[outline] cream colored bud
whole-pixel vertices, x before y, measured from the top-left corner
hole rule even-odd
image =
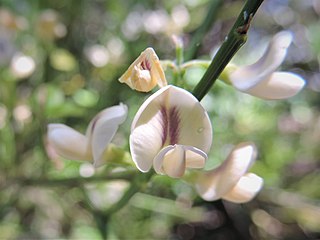
[[[145,92],[150,92],[157,84],[159,87],[163,87],[167,85],[167,83],[164,72],[158,57],[153,49],[154,48],[148,48],[142,52],[138,58],[132,63],[128,69],[119,79],[120,83],[125,83],[131,88],[138,91]]]

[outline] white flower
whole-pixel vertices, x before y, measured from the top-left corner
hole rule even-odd
[[[250,201],[261,189],[263,185],[263,179],[252,173],[246,173],[256,158],[256,146],[252,143],[241,143],[233,149],[226,160],[217,168],[207,172],[199,173],[199,175],[195,181],[196,189],[199,194],[204,200],[213,201],[221,198],[236,203],[242,203]]]
[[[115,134],[118,128],[118,126],[124,122],[127,116],[127,105],[122,104],[105,109],[97,114],[91,121],[87,128],[86,135],[84,135],[69,127],[63,124],[48,124],[48,142],[55,150],[62,157],[73,160],[93,160],[94,166],[98,167],[102,165],[104,161],[104,153]]]
[[[205,110],[194,96],[186,90],[170,85],[159,90],[148,98],[142,105],[138,111],[134,119],[131,127],[130,144],[131,155],[138,169],[143,172],[149,171],[152,165],[157,173],[164,174],[177,178],[182,176],[187,168],[203,168],[212,142],[212,129],[210,120]]]
[[[158,57],[153,49],[154,48],[148,48],[142,52],[138,58],[132,63],[128,69],[119,79],[120,83],[125,83],[131,88],[138,91],[144,92],[148,92],[152,90],[157,84],[161,87],[167,86],[167,83],[164,72],[162,68]]]
[[[231,70],[228,77],[234,87],[241,91],[260,98],[267,99],[284,99],[295,95],[305,86],[305,80],[296,74],[289,72],[275,72],[277,68],[281,65],[285,58],[288,48],[292,41],[292,34],[287,31],[282,31],[275,35],[269,44],[268,48],[260,59],[255,63],[251,65],[242,67],[231,66]]]

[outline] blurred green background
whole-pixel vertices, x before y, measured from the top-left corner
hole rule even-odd
[[[319,61],[320,57],[320,0],[268,0],[264,2],[255,17],[250,28],[248,41],[232,61],[242,65],[254,62],[262,53],[269,39],[276,33],[284,29],[292,31],[295,36],[282,69],[300,74],[308,81],[305,89],[295,97],[282,101],[264,101],[236,91],[231,87],[218,82],[201,102],[209,112],[214,128],[214,142],[206,168],[210,169],[220,164],[225,158],[234,144],[244,141],[254,141],[259,149],[259,157],[252,170],[264,178],[265,187],[251,203],[240,205],[224,202],[229,218],[221,213],[215,203],[203,202],[187,183],[162,176],[155,176],[144,188],[143,193],[135,194],[125,207],[113,214],[103,223],[101,213],[118,200],[128,185],[126,180],[107,181],[104,177],[116,166],[105,166],[93,172],[90,164],[62,159],[55,155],[46,144],[46,127],[48,123],[64,123],[80,131],[84,132],[92,117],[102,109],[123,102],[129,106],[129,118],[120,128],[114,140],[126,153],[129,149],[128,142],[131,121],[138,108],[148,95],[133,91],[117,80],[141,51],[150,46],[154,48],[160,59],[175,59],[175,48],[172,35],[180,36],[184,43],[186,56],[190,56],[191,44],[210,7],[216,1],[198,0],[145,1],[129,0],[46,0],[0,0],[0,239],[102,239],[101,231],[107,227],[107,237],[113,239],[314,239],[320,238],[320,158],[320,93]],[[244,2],[227,0],[217,4],[218,10],[202,38],[195,43],[199,46],[193,56],[198,59],[210,59],[232,26]],[[198,68],[190,68],[185,72],[183,86],[191,91],[206,70]],[[166,72],[168,82],[173,78],[169,68]],[[133,172],[139,172],[131,166]]]

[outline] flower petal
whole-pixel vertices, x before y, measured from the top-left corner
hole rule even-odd
[[[173,86],[169,86],[162,88],[160,93],[157,98],[158,104],[164,105],[167,110],[169,110],[169,115],[177,115],[178,121],[178,126],[173,126],[173,130],[177,132],[178,137],[177,142],[173,143],[182,145],[193,146],[207,153],[209,152],[212,142],[212,127],[210,119],[206,111],[202,106],[198,100],[189,92],[181,88]]]
[[[284,59],[287,53],[287,50],[290,45],[292,41],[292,33],[288,31],[282,31],[275,35],[270,42],[268,47],[262,57],[255,63],[251,65],[243,67],[240,67],[230,74],[230,80],[235,87],[241,91],[246,91],[255,85],[259,82],[266,78],[272,73],[280,66]]]
[[[184,148],[186,152],[186,168],[190,168],[199,169],[204,167],[207,159],[207,154],[203,151],[199,149],[192,146],[184,146]]]
[[[176,178],[182,177],[185,171],[186,166],[185,151],[182,145],[170,145],[161,150],[154,160],[154,168],[156,172],[162,174],[166,174],[171,177]]]
[[[91,160],[91,153],[87,138],[83,135],[75,130],[63,124],[48,124],[48,142],[55,150],[59,155],[65,158],[73,160]]]
[[[153,49],[154,48],[148,48],[142,52],[138,58],[133,62],[125,73],[121,76],[119,80],[121,83],[125,83],[131,88],[138,91],[147,92],[152,90],[157,84],[161,87],[167,86],[167,83],[164,72],[158,57]]]
[[[245,174],[253,162],[255,158],[256,154],[256,148],[254,144],[249,142],[245,142],[237,145],[231,152],[226,160],[217,168],[207,172],[200,175],[196,181],[196,188],[200,196],[207,201],[211,201],[216,200],[220,198],[230,191],[237,183],[241,177]]]
[[[176,106],[180,116],[179,137],[178,143],[182,145],[186,145],[195,147],[207,153],[209,152],[212,143],[213,133],[211,121],[206,111],[197,99],[190,93],[183,89],[175,87],[169,88],[168,106]]]
[[[254,198],[261,189],[263,185],[263,179],[260,177],[252,173],[249,173],[241,177],[239,181],[233,189],[225,195],[222,198],[229,201],[237,203],[243,203],[248,202]]]
[[[169,145],[161,150],[154,159],[153,164],[155,171],[159,174],[166,174],[171,177],[175,178],[179,178],[183,176],[185,172],[186,168],[202,168],[204,167],[207,156],[202,150],[195,148],[191,146],[177,145]]]
[[[145,172],[149,171],[152,166],[154,157],[158,154],[162,146],[161,133],[161,123],[159,120],[159,114],[155,114],[151,119],[149,119],[150,123],[143,124],[137,127],[131,132],[130,137],[130,149],[132,158],[137,167],[140,171]]]
[[[210,120],[206,112],[197,99],[190,93],[185,90],[172,86],[168,86],[162,88],[152,95],[142,104],[134,118],[131,126],[130,145],[133,160],[141,171],[147,171],[151,168],[154,158],[163,147],[176,144],[181,145],[192,146],[206,153],[209,151],[212,141],[212,129]]]
[[[293,73],[285,72],[275,72],[269,76],[269,77],[258,83],[246,91],[245,92],[257,97],[265,99],[285,99],[291,97],[295,95],[303,88],[305,84],[305,80],[299,76]]]
[[[114,136],[120,124],[124,122],[127,116],[127,106],[121,103],[119,105],[108,108],[102,111],[95,116],[90,123],[87,130],[87,136],[91,144],[93,157],[94,161],[94,167],[98,167],[102,165],[104,160],[103,155],[104,152]]]

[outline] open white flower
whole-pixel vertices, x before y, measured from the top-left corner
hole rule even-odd
[[[158,57],[153,49],[149,47],[144,51],[140,55],[130,66],[128,69],[119,79],[120,83],[125,83],[131,88],[138,91],[144,92],[148,92],[152,90],[157,84],[161,87],[167,86],[167,83],[164,72]]]
[[[246,173],[256,158],[256,148],[253,143],[245,142],[238,145],[233,149],[226,160],[218,167],[210,171],[199,173],[199,175],[195,181],[196,190],[203,199],[209,201],[213,201],[221,198],[232,202],[239,203],[247,202],[254,198],[261,189],[263,185],[263,179],[252,173]]]
[[[177,178],[182,176],[187,168],[203,168],[212,142],[212,128],[210,120],[205,110],[197,99],[192,94],[185,90],[174,86],[169,86],[162,88],[148,98],[142,105],[138,111],[132,123],[130,139],[130,148],[132,157],[138,169],[143,172],[148,172],[153,165],[156,172],[160,174],[165,174]]]
[[[284,60],[287,53],[287,50],[292,41],[292,34],[287,31],[282,31],[275,35],[270,42],[268,47],[262,57],[254,64],[242,67],[232,66],[234,65],[229,66],[230,72],[228,76],[229,80],[234,87],[241,91],[260,98],[267,99],[284,99],[295,95],[305,86],[305,80],[299,76],[290,72],[275,72],[277,68],[281,65]]]
[[[94,166],[97,167],[101,166],[104,162],[104,153],[115,134],[120,124],[124,122],[127,116],[127,105],[122,104],[105,109],[96,115],[91,121],[87,128],[86,135],[84,135],[73,129],[63,124],[48,124],[48,142],[55,150],[62,157],[73,160],[87,160],[89,161],[93,159]]]

